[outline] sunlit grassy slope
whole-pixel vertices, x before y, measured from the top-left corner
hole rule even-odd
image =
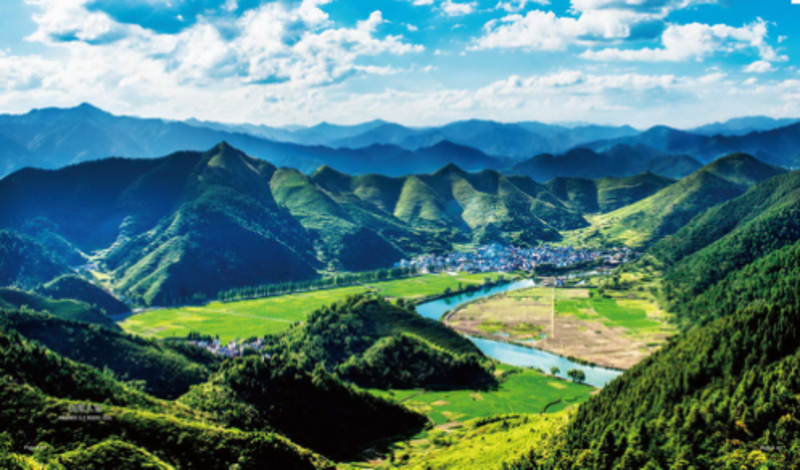
[[[120,324],[125,331],[158,338],[184,337],[191,331],[220,336],[222,342],[285,331],[292,323],[304,320],[308,314],[316,309],[354,295],[372,290],[391,298],[419,299],[443,293],[447,289],[456,290],[459,286],[480,285],[488,278],[496,279],[498,274],[462,274],[456,275],[436,274],[370,284],[361,286],[347,287],[230,303],[215,302],[202,306],[155,310],[132,316]]]
[[[539,413],[545,410],[550,413],[562,410],[569,406],[586,401],[593,389],[591,387],[561,380],[534,370],[514,368],[506,365],[499,365],[499,370],[514,370],[496,389],[484,390],[420,391],[421,390],[372,391],[378,395],[400,402],[417,411],[424,413],[437,425],[460,423],[476,418],[512,413]]]

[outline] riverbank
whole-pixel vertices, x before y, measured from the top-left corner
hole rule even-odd
[[[536,288],[486,297],[460,305],[447,313],[443,320],[445,324],[462,334],[548,352],[574,361],[616,370],[627,370],[657,350],[672,335],[671,326],[649,312],[660,312],[656,303],[638,291],[621,291],[601,296],[595,288],[566,288],[557,290],[557,302],[553,306],[553,288]]]
[[[553,366],[559,368],[558,377],[567,379],[566,372],[572,369],[583,370],[587,377],[586,383],[596,387],[602,387],[612,380],[621,373],[618,369],[614,369],[587,365],[580,360],[573,360],[569,358],[542,350],[504,342],[495,338],[467,336],[486,355],[503,363],[521,367],[534,368],[549,372]],[[446,297],[438,300],[425,303],[417,306],[417,312],[424,317],[437,320],[441,320],[444,314],[449,311],[457,311],[460,307],[473,304],[477,301],[499,295],[506,295],[511,292],[527,289],[536,286],[533,280],[525,280],[499,286],[467,295],[463,294]]]

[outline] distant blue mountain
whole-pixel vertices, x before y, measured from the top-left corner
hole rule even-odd
[[[688,155],[704,163],[711,162],[721,157],[738,152],[748,153],[769,164],[791,169],[800,167],[800,122],[766,131],[756,131],[741,135],[703,135],[663,126],[657,126],[637,135],[588,143],[580,146],[599,152],[606,152],[620,144],[630,146],[645,145],[669,154],[681,154]]]
[[[730,136],[739,136],[759,131],[763,132],[791,125],[800,122],[800,119],[794,118],[788,118],[778,119],[762,116],[735,118],[727,121],[710,124],[690,130],[693,133],[711,136],[717,135]]]
[[[209,124],[194,121],[187,123],[163,120],[116,116],[87,104],[66,109],[54,108],[35,110],[23,115],[0,115],[0,176],[27,166],[49,169],[114,156],[137,158],[154,158],[180,151],[201,151],[224,141],[241,149],[250,155],[269,161],[276,165],[291,167],[310,173],[324,164],[351,174],[380,173],[394,176],[431,172],[450,162],[455,163],[468,170],[498,169],[505,165],[503,161],[488,156],[478,150],[450,144],[429,149],[423,148],[412,152],[402,148],[389,146],[359,149],[336,149],[318,145],[305,145],[268,139],[253,134],[271,135],[276,139],[290,135],[309,134],[303,138],[315,142],[327,138],[338,138],[382,124],[376,122],[354,127],[325,125],[291,131],[260,126]]]

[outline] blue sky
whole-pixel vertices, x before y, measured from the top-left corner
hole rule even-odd
[[[743,115],[800,116],[800,76],[798,62],[800,7],[789,0],[383,0],[375,1],[329,0],[4,0],[0,5],[0,112],[24,112],[32,108],[73,105],[86,101],[116,113],[182,119],[193,117],[207,120],[275,124],[354,123],[379,118],[416,126],[473,118],[516,121],[623,123],[641,127],[664,123],[682,128]]]

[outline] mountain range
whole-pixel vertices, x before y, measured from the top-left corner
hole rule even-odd
[[[630,146],[645,145],[670,154],[686,154],[706,163],[735,152],[746,152],[768,163],[786,168],[800,168],[800,153],[797,149],[800,144],[800,123],[794,123],[787,126],[763,131],[756,131],[741,135],[702,135],[678,130],[663,126],[654,127],[638,135],[588,143],[583,146],[599,152],[606,152],[621,144]]]
[[[211,294],[233,287],[313,278],[322,270],[355,271],[383,268],[411,254],[446,250],[454,243],[503,241],[508,243],[529,244],[560,239],[559,231],[587,226],[582,214],[555,196],[547,187],[521,176],[507,177],[491,169],[472,174],[450,163],[434,173],[395,177],[380,175],[347,175],[324,165],[311,175],[289,168],[279,168],[223,143],[205,152],[181,152],[157,159],[106,159],[78,164],[58,170],[23,169],[0,180],[0,226],[36,240],[31,246],[60,260],[44,275],[24,270],[8,283],[26,287],[66,274],[66,260],[88,260],[113,280],[107,287],[127,298],[149,304],[170,303],[197,293]],[[23,245],[13,253],[34,250]],[[17,263],[25,257],[16,254]]]
[[[463,147],[446,141],[437,141],[430,146],[409,151],[392,145],[376,145],[357,150],[332,148],[319,145],[289,143],[270,140],[247,133],[203,127],[158,119],[144,119],[113,115],[87,104],[75,108],[65,109],[51,108],[32,111],[24,115],[0,115],[0,174],[7,174],[23,167],[32,167],[52,169],[82,162],[115,156],[133,158],[154,158],[180,151],[205,150],[222,141],[226,141],[252,155],[281,166],[290,166],[309,173],[325,163],[343,171],[353,173],[376,172],[394,176],[431,171],[452,162],[471,170],[490,168],[499,169],[506,165],[502,160],[490,157],[476,149]]]
[[[203,151],[223,140],[251,155],[268,161],[277,166],[288,166],[309,174],[324,164],[348,174],[378,173],[393,176],[432,172],[450,162],[468,171],[495,169],[511,174],[524,174],[542,182],[562,175],[594,178],[630,176],[646,171],[673,178],[686,176],[702,164],[733,152],[745,151],[769,163],[789,168],[800,166],[795,149],[799,139],[796,121],[765,118],[743,118],[687,131],[660,126],[641,132],[628,126],[554,125],[534,122],[504,123],[474,120],[457,122],[437,127],[413,128],[383,121],[344,126],[324,123],[316,126],[279,128],[247,124],[235,125],[191,120],[183,122],[112,115],[88,104],[68,109],[50,108],[35,110],[23,115],[0,115],[0,176],[24,167],[53,169],[80,162],[116,156],[131,158],[154,158],[180,151]]]
[[[505,172],[511,174],[522,174],[541,182],[545,182],[557,177],[576,177],[593,179],[607,177],[626,177],[646,172],[650,172],[671,178],[681,178],[690,174],[700,168],[702,164],[690,156],[684,155],[669,155],[645,144],[637,144],[633,146],[625,144],[618,144],[602,152],[584,148],[576,148],[561,155],[541,154],[515,164]]]

